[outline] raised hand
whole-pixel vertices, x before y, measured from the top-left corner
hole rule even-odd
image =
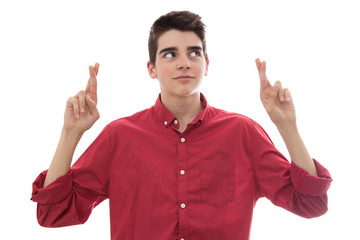
[[[99,68],[99,64],[97,62],[94,66],[89,66],[89,71],[90,77],[87,83],[85,90],[79,91],[75,96],[71,97],[67,100],[65,113],[64,118],[64,130],[71,131],[81,134],[87,130],[98,120],[100,116],[97,107],[97,100],[98,102],[97,93],[97,76]]]
[[[282,82],[278,81],[272,86],[266,75],[266,62],[264,61],[261,62],[259,58],[257,58],[256,63],[259,74],[260,80],[260,97],[264,107],[272,121],[278,126],[282,124],[289,123],[296,123],[296,118],[295,109],[290,92],[287,88],[283,88],[281,83]]]

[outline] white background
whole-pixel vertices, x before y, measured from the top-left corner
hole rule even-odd
[[[76,159],[94,139],[106,124],[115,119],[126,116],[153,105],[159,92],[158,82],[148,76],[146,65],[148,59],[147,42],[150,26],[159,16],[173,10],[190,10],[201,15],[207,27],[208,54],[210,59],[209,76],[205,78],[202,89],[210,105],[230,111],[239,112],[256,120],[265,128],[278,148],[288,157],[286,149],[276,129],[267,116],[259,98],[259,81],[254,61],[257,56],[268,62],[268,76],[271,82],[279,80],[291,90],[297,111],[298,123],[302,136],[312,156],[330,170],[334,181],[329,191],[329,212],[322,217],[310,220],[301,218],[273,205],[266,199],[259,200],[255,209],[252,230],[252,239],[360,239],[359,228],[359,154],[359,72],[359,29],[360,17],[356,1],[318,1],[314,0],[290,1],[211,1],[206,0],[156,1],[46,1],[1,1],[0,6],[0,101],[1,105],[0,128],[1,193],[0,216],[2,222],[0,239],[110,239],[108,200],[103,202],[93,212],[85,225],[55,229],[48,229],[38,226],[36,219],[36,204],[30,201],[32,182],[42,170],[47,169],[54,153],[61,130],[66,99],[85,87],[88,77],[88,65],[100,62],[100,70],[98,75],[100,120],[84,135],[75,154]]]

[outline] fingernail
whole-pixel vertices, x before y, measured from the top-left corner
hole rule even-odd
[[[76,114],[76,118],[79,118],[79,114]]]
[[[81,111],[81,112],[85,112],[85,110],[82,106]]]
[[[280,96],[280,101],[284,101],[284,96]]]
[[[291,97],[287,97],[286,100],[286,101],[290,102],[288,101],[291,101]]]

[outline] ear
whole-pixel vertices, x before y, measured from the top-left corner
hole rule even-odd
[[[149,61],[148,60],[147,65],[148,71],[151,78],[153,79],[157,78],[156,70],[153,64]]]
[[[206,66],[205,71],[205,76],[209,75],[208,74],[208,70],[209,60],[206,60],[206,64],[205,68]]]

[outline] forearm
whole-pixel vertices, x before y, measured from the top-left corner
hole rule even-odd
[[[61,135],[57,148],[49,168],[44,182],[44,187],[45,187],[54,181],[59,177],[65,175],[69,171],[75,149],[82,136],[82,134],[69,131],[63,129]]]
[[[317,176],[317,170],[313,161],[298,131],[297,127],[296,123],[287,123],[277,126],[278,129],[285,143],[291,158],[292,162],[309,173],[310,175]]]

